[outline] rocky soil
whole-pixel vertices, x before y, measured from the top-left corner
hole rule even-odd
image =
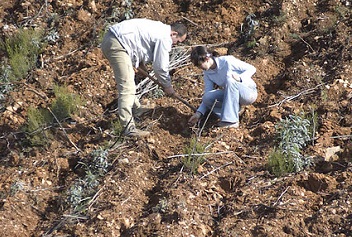
[[[147,0],[123,1],[65,0],[29,1],[0,0],[0,32],[2,41],[20,27],[42,28],[47,35],[55,36],[39,56],[37,67],[30,71],[27,77],[13,83],[13,89],[1,100],[0,135],[0,236],[253,236],[352,236],[352,141],[351,137],[352,117],[352,40],[352,20],[351,2],[344,0],[305,0],[240,1],[221,0],[211,1]],[[252,105],[246,107],[241,119],[239,129],[218,130],[213,127],[215,119],[211,118],[205,125],[197,142],[207,146],[204,162],[191,169],[186,166],[185,150],[200,129],[188,127],[187,120],[193,113],[188,107],[173,98],[166,97],[152,98],[146,95],[141,99],[143,103],[155,105],[155,109],[139,118],[138,125],[153,133],[150,138],[138,140],[120,139],[113,131],[113,124],[118,120],[113,106],[117,93],[111,68],[101,52],[99,44],[104,31],[109,24],[123,20],[126,16],[158,20],[168,23],[179,20],[185,23],[189,30],[188,38],[180,48],[184,50],[200,44],[208,45],[223,54],[231,54],[254,65],[257,69],[255,76],[259,92],[258,100]],[[311,157],[313,165],[304,171],[278,177],[269,172],[267,165],[268,158],[276,144],[275,126],[280,120],[303,111],[309,113],[313,111],[317,114],[318,122],[312,141],[304,150],[305,155]],[[52,128],[55,133],[46,146],[33,147],[26,143],[22,127],[26,124],[29,106],[46,108],[54,98],[53,85],[65,85],[73,92],[81,96],[85,103],[74,117]],[[83,164],[88,164],[94,151],[102,151],[101,155],[111,163],[104,175],[100,176],[84,205],[72,206],[67,201],[73,186],[86,187],[86,173]],[[172,71],[174,87],[178,94],[197,108],[202,94],[202,78],[200,70],[188,64]],[[5,51],[0,53],[3,62],[6,57]]]

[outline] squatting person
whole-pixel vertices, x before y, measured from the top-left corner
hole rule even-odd
[[[205,113],[213,108],[213,112],[220,118],[219,127],[239,127],[239,112],[242,105],[248,105],[253,103],[257,97],[257,91],[256,84],[252,78],[252,77],[256,71],[255,67],[230,55],[224,56],[220,56],[215,52],[209,52],[207,48],[203,46],[196,46],[191,53],[191,60],[194,65],[204,70],[204,92],[200,106],[189,120],[189,125],[195,125]],[[215,89],[215,85],[219,86],[221,89]],[[215,102],[214,108],[212,107]]]

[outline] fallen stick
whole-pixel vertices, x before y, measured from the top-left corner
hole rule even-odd
[[[152,76],[147,72],[140,68],[137,68],[134,70],[140,73],[144,76],[148,77],[150,79],[158,85],[162,87],[164,86],[156,79],[156,78]],[[197,111],[197,109],[182,98],[177,94],[176,93],[171,96],[177,99],[190,108],[195,112]]]

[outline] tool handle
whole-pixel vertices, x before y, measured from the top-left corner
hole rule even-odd
[[[160,86],[163,87],[163,86],[156,78],[152,76],[148,73],[142,69],[138,68],[139,69],[135,68],[136,73],[137,72],[140,72],[142,75],[147,77]],[[193,106],[190,104],[185,100],[178,95],[178,94],[175,93],[171,96],[173,97],[180,101],[184,104],[190,108],[195,112],[198,110]]]

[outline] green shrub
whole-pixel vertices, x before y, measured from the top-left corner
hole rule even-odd
[[[49,138],[53,137],[52,136],[49,129],[45,128],[52,123],[52,117],[48,110],[40,108],[35,108],[31,107],[28,109],[27,116],[27,126],[25,127],[25,131],[27,135],[27,138],[30,143],[31,144],[37,146],[35,145],[41,146],[47,144]]]
[[[285,174],[294,172],[295,171],[294,166],[293,159],[279,149],[275,148],[273,152],[270,155],[268,161],[268,165],[270,168],[272,173],[277,176],[281,176]]]
[[[298,172],[310,166],[311,162],[310,158],[305,157],[301,154],[302,150],[307,144],[311,139],[311,138],[314,133],[314,128],[316,124],[316,114],[313,113],[309,118],[301,114],[300,116],[296,115],[291,115],[285,119],[282,120],[275,126],[277,135],[278,146],[274,150],[269,156],[268,161],[268,166],[272,173],[278,176],[283,175],[287,173]]]
[[[280,14],[278,16],[276,15],[273,16],[273,22],[275,25],[281,27],[279,26],[283,26],[283,25],[287,20],[287,14],[284,12],[280,11]]]
[[[121,124],[120,120],[115,120],[117,121],[113,121],[111,124],[112,133],[116,136],[120,136],[123,131],[124,127]]]
[[[43,33],[41,30],[37,30],[30,28],[26,29],[19,29],[18,33],[15,34],[10,37],[6,38],[4,41],[0,41],[0,49],[6,52],[8,58],[8,62],[11,68],[11,72],[10,76],[11,80],[17,80],[21,79],[27,75],[28,71],[35,67],[39,53],[41,52],[42,46]]]
[[[188,169],[192,174],[197,173],[198,167],[202,164],[203,164],[205,160],[203,155],[202,154],[205,150],[205,146],[199,143],[198,139],[196,137],[192,137],[190,141],[189,145],[185,147],[185,154],[187,154],[183,159],[182,161],[184,165],[184,167]]]
[[[50,106],[52,113],[47,109],[43,108],[36,108],[30,107],[27,113],[27,123],[24,129],[27,135],[28,140],[31,145],[35,145],[42,146],[47,144],[48,140],[52,138],[53,136],[50,128],[57,119],[61,121],[71,116],[77,111],[79,106],[82,102],[81,98],[77,95],[73,93],[70,93],[67,87],[54,86],[54,92],[56,97]],[[52,115],[54,114],[56,118]]]
[[[51,108],[52,111],[55,115],[58,120],[61,121],[68,118],[72,115],[77,111],[79,106],[82,105],[82,101],[80,97],[79,96],[75,94],[70,92],[67,87],[63,87],[55,85],[54,87],[55,99],[52,103]]]

